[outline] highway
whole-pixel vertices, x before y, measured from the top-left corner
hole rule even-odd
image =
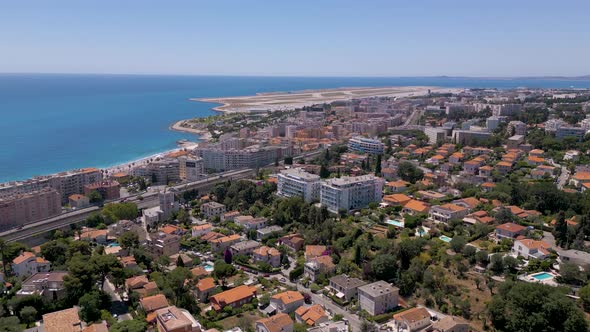
[[[95,206],[67,213],[50,218],[25,225],[20,228],[16,228],[0,233],[0,237],[8,242],[17,242],[29,238],[54,230],[84,221],[92,214],[100,211],[99,207]],[[194,189],[203,190],[207,190],[216,184],[230,180],[237,180],[247,178],[252,176],[256,173],[254,169],[244,169],[215,174],[204,179],[189,183],[180,184],[169,188],[181,192]],[[158,192],[148,192],[134,195],[125,198],[112,201],[113,202],[120,202],[124,201],[136,203],[140,209],[158,206]]]

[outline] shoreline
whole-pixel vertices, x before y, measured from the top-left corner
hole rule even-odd
[[[254,95],[246,96],[202,98],[189,98],[189,101],[203,102],[221,104],[212,108],[214,111],[231,114],[232,113],[249,113],[257,111],[282,111],[319,104],[356,99],[374,97],[390,97],[397,98],[418,96],[425,95],[429,93],[445,93],[462,91],[464,88],[449,88],[434,86],[395,86],[391,87],[352,87],[317,89],[309,89],[296,91],[280,92],[259,92]]]

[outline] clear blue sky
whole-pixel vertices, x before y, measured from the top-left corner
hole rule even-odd
[[[481,76],[564,75],[576,76],[590,74],[590,0],[569,0],[455,1],[451,0],[413,1],[282,0],[264,1],[189,0],[185,1],[165,0],[0,0],[0,72],[180,74],[343,76],[416,76],[449,75]]]

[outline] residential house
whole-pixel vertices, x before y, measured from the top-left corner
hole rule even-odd
[[[158,332],[202,332],[202,327],[200,324],[187,310],[179,308],[175,306],[169,306],[155,311]]]
[[[307,329],[307,332],[349,332],[349,327],[348,322],[342,321],[338,321],[334,322],[329,322],[323,323],[318,326]]]
[[[534,149],[529,152],[529,156],[532,157],[543,158],[544,156],[544,151],[540,149]]]
[[[191,231],[191,235],[194,237],[198,237],[204,235],[205,235],[212,231],[213,227],[212,224],[208,223],[204,223],[206,224],[197,225],[192,227]]]
[[[256,321],[255,326],[255,332],[293,332],[294,325],[293,321],[288,314],[281,313],[273,316]]]
[[[205,303],[208,299],[212,292],[215,290],[216,286],[215,281],[214,279],[210,277],[205,277],[207,278],[200,279],[197,283],[195,288],[196,296],[199,300],[201,303]]]
[[[352,299],[357,298],[358,292],[358,288],[367,284],[366,282],[360,279],[351,277],[345,274],[341,274],[330,278],[329,283],[330,288],[332,288],[337,298],[342,299],[347,302],[351,301]]]
[[[255,297],[257,289],[255,287],[244,285],[242,285],[211,296],[209,299],[213,309],[218,312],[222,310],[224,307],[229,306],[233,308],[237,308],[247,303],[250,303],[253,298]]]
[[[473,197],[467,197],[451,202],[454,204],[465,208],[471,211],[481,203],[477,198]]]
[[[134,290],[142,288],[145,285],[149,283],[148,277],[144,275],[140,275],[140,276],[131,277],[126,279],[125,282],[125,287],[127,292],[129,293],[133,291]]]
[[[147,234],[146,230],[142,226],[142,225],[129,220],[121,220],[116,223],[108,226],[108,235],[111,237],[117,238],[126,232],[131,232],[137,235],[140,242],[146,241]]]
[[[200,208],[202,214],[208,219],[223,215],[226,211],[226,206],[217,202],[212,201],[202,204]]]
[[[257,239],[259,240],[263,240],[270,237],[274,236],[281,232],[282,232],[283,228],[279,226],[275,225],[265,227],[257,230]]]
[[[139,304],[145,313],[148,314],[160,309],[165,308],[169,306],[168,300],[166,298],[163,294],[156,294],[158,295],[148,296],[140,299]]]
[[[424,308],[412,308],[404,311],[393,316],[395,322],[397,326],[409,332],[420,331],[430,325],[430,313]]]
[[[253,262],[258,263],[263,262],[268,264],[275,268],[279,267],[281,263],[281,256],[280,252],[276,248],[272,248],[267,246],[262,246],[254,250],[253,255]]]
[[[254,219],[254,217],[250,215],[242,215],[234,217],[233,222],[238,225],[242,227],[244,227],[246,223]]]
[[[210,274],[203,266],[199,266],[190,270],[192,275],[197,278],[208,276]]]
[[[105,229],[101,230],[94,229],[90,228],[83,228],[80,234],[79,235],[79,239],[82,240],[93,242],[98,244],[105,245],[108,243],[108,230]]]
[[[304,256],[306,261],[307,261],[313,258],[321,256],[327,251],[327,247],[323,245],[307,245],[305,248],[305,252]]]
[[[480,187],[483,192],[489,192],[493,190],[496,186],[493,182],[485,182],[481,184]]]
[[[531,239],[516,239],[513,244],[512,251],[515,255],[524,257],[526,259],[531,259],[533,258],[542,260],[548,258],[550,254],[549,250],[552,249],[551,245],[544,241],[540,241]]]
[[[74,208],[75,209],[82,209],[87,207],[90,206],[90,202],[88,197],[80,194],[73,194],[68,197],[68,199],[70,207]]]
[[[240,242],[242,240],[241,236],[237,234],[233,234],[233,235],[226,236],[210,241],[211,246],[211,250],[215,252],[221,252],[225,251],[225,249],[236,243]]]
[[[249,256],[249,255],[253,254],[254,251],[262,245],[259,242],[251,240],[248,240],[244,241],[235,243],[229,247],[233,255],[245,255]]]
[[[377,281],[373,283],[361,286],[358,289],[358,302],[361,309],[374,316],[382,314],[398,306],[399,296],[399,288],[395,287],[384,281]]]
[[[233,222],[234,220],[234,218],[241,215],[239,211],[230,211],[223,214],[222,215],[220,219],[221,221],[226,222],[224,221]]]
[[[20,255],[13,259],[11,266],[12,272],[18,277],[30,276],[36,273],[43,272],[48,272],[51,266],[50,262],[40,257],[36,257],[34,253],[28,252],[24,252],[20,254]]]
[[[43,332],[77,332],[82,331],[83,327],[83,323],[79,317],[78,311],[78,307],[71,308],[44,314],[42,317],[43,325]]]
[[[452,220],[459,220],[464,218],[467,214],[469,210],[467,208],[451,203],[446,203],[448,204],[432,206],[429,212],[429,219],[430,219],[437,223],[448,223]]]
[[[532,166],[538,166],[542,165],[546,162],[544,158],[537,157],[533,156],[529,156],[527,159],[527,163]]]
[[[488,177],[492,176],[493,167],[492,167],[488,165],[484,165],[486,166],[481,166],[479,169],[479,176],[484,177]]]
[[[125,268],[134,269],[139,267],[136,261],[134,256],[123,256],[125,257],[120,257],[119,260],[123,266]]]
[[[512,163],[504,161],[499,161],[495,166],[495,167],[499,174],[504,175],[508,173],[512,170]]]
[[[383,198],[383,203],[386,203],[387,205],[396,206],[402,206],[412,200],[412,198],[404,194],[392,194],[390,195],[385,195]]]
[[[388,188],[390,192],[397,193],[404,192],[409,184],[410,183],[402,180],[396,180],[398,181],[394,181],[388,182],[386,184],[386,188]]]
[[[519,235],[521,235],[525,232],[526,228],[526,227],[513,223],[504,223],[504,224],[497,226],[496,227],[496,236],[498,239],[507,238],[515,238]]]
[[[54,271],[52,272],[46,272],[36,273],[23,282],[20,290],[16,294],[17,298],[35,295],[41,296],[45,301],[52,302],[60,300],[65,297],[65,288],[63,279],[69,273],[60,271]]]
[[[295,310],[295,318],[298,323],[302,323],[307,325],[311,327],[320,325],[320,324],[328,322],[329,318],[324,309],[321,305],[317,304],[310,306],[301,306]]]
[[[416,215],[421,214],[427,214],[429,210],[429,207],[427,203],[413,199],[412,200],[408,202],[403,206],[402,210],[402,214]]]
[[[332,260],[331,256],[321,256],[313,258],[304,264],[304,276],[308,278],[314,282],[318,276],[322,273],[328,275],[334,272],[335,266]]]
[[[304,239],[298,234],[291,234],[279,238],[277,242],[280,245],[284,245],[288,248],[294,251],[298,251],[302,248],[304,243]]]
[[[469,324],[463,321],[460,321],[456,318],[452,316],[446,316],[440,320],[432,322],[432,332],[469,332],[470,328]]]
[[[193,258],[190,256],[186,254],[182,253],[179,253],[169,256],[171,264],[172,264],[177,267],[177,263],[179,259],[181,260],[184,267],[191,268],[193,265]]]
[[[276,308],[278,312],[290,314],[291,313],[304,304],[304,297],[300,292],[296,291],[284,291],[286,292],[279,293],[272,296],[270,300],[270,304],[275,308]]]

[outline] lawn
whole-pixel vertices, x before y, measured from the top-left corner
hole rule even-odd
[[[254,323],[258,320],[264,318],[253,312],[244,313],[239,315],[235,315],[224,319],[217,322],[219,324],[223,327],[223,330],[229,330],[235,327],[240,327],[245,330],[249,327],[254,327]]]

